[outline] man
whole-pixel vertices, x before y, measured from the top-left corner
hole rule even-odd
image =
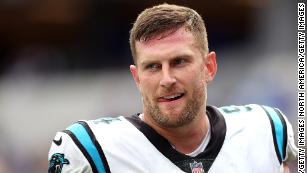
[[[89,121],[80,121],[72,125],[62,132],[58,132],[54,140],[49,153],[49,172],[55,172],[144,173],[178,173],[182,172],[197,173],[252,173],[256,172],[267,173],[288,172],[286,162],[296,157],[296,148],[294,144],[292,127],[284,115],[278,109],[258,105],[232,106],[217,108],[213,106],[206,106],[207,92],[207,85],[214,79],[217,69],[215,52],[209,52],[205,25],[199,14],[190,8],[174,5],[162,4],[145,10],[138,17],[130,33],[130,44],[135,65],[130,66],[131,73],[142,96],[143,106],[143,113],[128,117],[105,118]]]

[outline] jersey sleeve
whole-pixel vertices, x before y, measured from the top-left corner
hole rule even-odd
[[[274,142],[276,153],[280,162],[280,163],[286,161],[295,160],[297,156],[298,150],[294,142],[294,136],[292,126],[288,119],[287,118],[280,110],[276,108],[272,108],[267,106],[263,106],[264,109],[270,121],[271,125],[272,133],[274,140]]]
[[[58,132],[54,138],[52,142],[51,147],[49,151],[48,158],[49,163],[48,168],[48,173],[72,173],[70,172],[79,173],[90,173],[93,171],[92,170],[89,163],[82,152],[71,137],[68,131],[64,131],[62,132]]]
[[[298,153],[298,149],[295,144],[294,135],[293,129],[291,124],[285,115],[278,109],[276,109],[282,116],[284,118],[287,128],[287,137],[286,152],[285,157],[283,161],[289,161],[296,160]]]
[[[108,165],[107,161],[102,149],[89,125],[88,125],[86,121],[79,121],[69,126],[66,130],[57,133],[51,147],[48,158],[49,158],[49,173],[64,173],[68,172],[79,173],[110,173],[110,169]]]

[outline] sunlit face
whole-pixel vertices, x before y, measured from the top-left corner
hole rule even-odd
[[[190,123],[199,115],[204,115],[204,110],[206,99],[206,89],[207,83],[213,79],[216,71],[215,54],[214,52],[207,55],[202,54],[195,41],[194,36],[183,28],[163,38],[158,37],[145,42],[141,41],[136,41],[137,59],[137,66],[130,66],[130,70],[138,87],[142,96],[143,103],[144,115],[149,117],[154,123],[162,127],[170,128],[175,127],[180,127]]]

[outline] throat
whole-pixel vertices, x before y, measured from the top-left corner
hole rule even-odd
[[[191,134],[187,133],[189,135],[181,136],[165,136],[169,141],[172,145],[173,148],[177,151],[183,154],[193,157],[204,151],[208,144],[211,138],[211,130],[210,123],[207,117],[206,116],[203,126],[201,126],[205,128],[197,129],[198,130],[195,134]],[[199,133],[197,133],[197,132],[201,132]]]
[[[206,135],[199,146],[193,151],[185,155],[187,155],[193,157],[194,157],[203,152],[207,146],[211,138],[211,129],[209,124],[207,133]]]
[[[197,116],[190,124],[180,127],[172,128],[165,128],[152,123],[153,122],[147,119],[150,118],[143,114],[139,114],[139,118],[148,125],[152,127],[156,132],[167,140],[169,144],[171,144],[175,150],[183,154],[185,154],[190,156],[194,156],[204,151],[209,142],[211,137],[210,126],[209,120],[207,115],[205,114],[201,116]]]

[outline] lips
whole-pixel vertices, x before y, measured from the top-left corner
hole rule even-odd
[[[158,98],[158,101],[161,102],[168,102],[180,99],[181,98],[184,96],[184,93],[174,93],[174,94],[163,96]]]

